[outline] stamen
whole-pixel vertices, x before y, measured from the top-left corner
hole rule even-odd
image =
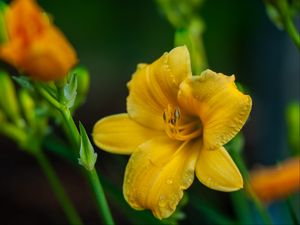
[[[197,137],[201,135],[202,134],[202,130],[200,121],[196,119],[192,121],[185,124],[181,124],[181,119],[182,115],[181,114],[180,109],[178,106],[174,107],[170,105],[168,105],[168,106],[163,113],[163,118],[165,125],[165,130],[167,134],[169,137],[177,140],[186,141]]]

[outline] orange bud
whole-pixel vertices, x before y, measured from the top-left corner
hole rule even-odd
[[[77,62],[76,52],[59,29],[49,21],[49,19],[40,7],[36,4],[35,0],[14,0],[5,12],[5,24],[8,35],[8,40],[0,45],[0,58],[1,58],[29,75],[34,79],[45,81],[57,80],[66,76],[68,72]]]
[[[300,185],[300,157],[295,157],[297,158],[290,159],[284,162],[277,166],[259,169],[253,171],[250,175],[250,182],[252,190],[261,200],[267,202],[285,197],[294,192],[299,191]]]

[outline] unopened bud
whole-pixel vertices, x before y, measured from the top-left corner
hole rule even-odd
[[[34,101],[27,90],[23,89],[19,91],[19,97],[23,112],[24,112],[25,117],[29,124],[33,125],[35,118],[35,105]]]
[[[80,67],[75,68],[72,72],[77,75],[77,95],[73,109],[75,109],[81,105],[85,100],[88,92],[89,91],[90,81],[90,76],[88,70],[85,68],[80,66]]]
[[[20,121],[20,115],[18,103],[16,95],[15,87],[10,77],[6,72],[2,71],[0,71],[0,106],[2,109],[7,115],[11,120],[17,123]]]
[[[293,102],[289,104],[286,109],[286,115],[287,127],[288,139],[290,147],[295,155],[299,155],[300,153],[300,131],[299,125],[300,121],[300,104],[297,102]]]
[[[79,164],[83,166],[88,170],[90,171],[93,170],[97,159],[97,155],[94,151],[94,149],[89,139],[85,129],[81,123],[79,124],[80,130],[81,142],[80,149],[80,153]]]

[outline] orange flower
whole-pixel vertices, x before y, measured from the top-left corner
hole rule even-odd
[[[35,0],[14,0],[5,12],[5,24],[8,35],[8,40],[0,45],[0,57],[17,68],[22,70],[34,79],[46,81],[62,79],[68,72],[76,63],[77,59],[75,51],[60,30],[50,22],[47,16],[40,7],[36,4]]]
[[[250,177],[250,182],[252,190],[261,200],[266,202],[278,199],[286,196],[289,194],[294,192],[298,190],[299,192],[300,182],[300,157],[290,159],[284,162],[277,166],[266,168],[259,169],[251,172]]]

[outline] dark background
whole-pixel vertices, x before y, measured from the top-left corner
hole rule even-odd
[[[206,23],[204,41],[210,69],[227,74],[235,74],[238,81],[247,87],[253,100],[253,110],[250,118],[243,130],[246,138],[245,158],[250,168],[257,164],[273,164],[285,158],[289,155],[286,139],[285,115],[285,105],[292,100],[299,100],[299,54],[296,48],[285,32],[279,30],[269,21],[262,1],[216,0],[207,0],[200,11]],[[173,48],[173,40],[174,30],[164,17],[153,1],[91,0],[86,1],[78,0],[42,0],[38,3],[53,16],[55,24],[64,32],[77,51],[81,64],[87,67],[91,75],[91,86],[86,103],[76,113],[75,118],[83,123],[90,134],[96,120],[108,115],[126,111],[127,84],[138,63],[145,62],[149,63]],[[2,224],[63,224],[67,222],[44,176],[34,159],[20,150],[12,141],[0,136],[0,215]],[[83,219],[88,224],[99,224],[96,208],[88,186],[80,171],[51,152],[47,153],[71,196]],[[127,157],[108,154],[97,149],[98,155],[97,168],[104,178],[108,177],[114,186],[121,189],[124,170],[127,162]],[[114,216],[119,224],[130,223],[130,221],[112,197],[108,195]],[[220,197],[226,200],[226,195],[206,189],[196,179],[190,191],[199,192],[199,196],[206,193],[214,199]],[[277,213],[280,207],[276,205],[270,208],[279,224],[284,216]],[[195,214],[189,205],[186,211],[189,219]],[[188,225],[194,222],[188,221]]]

